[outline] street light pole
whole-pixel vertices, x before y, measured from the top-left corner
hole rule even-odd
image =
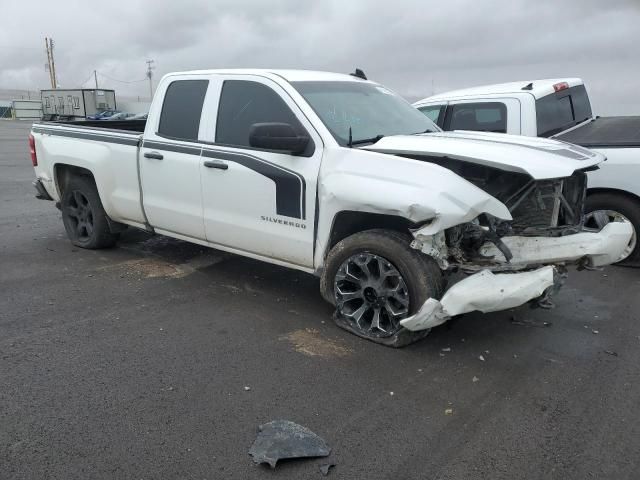
[[[147,76],[149,80],[150,98],[151,101],[153,97],[153,85],[152,80],[153,74],[152,70],[156,68],[153,64],[154,60],[150,59],[146,61],[147,65]]]
[[[56,73],[54,57],[54,44],[53,39],[49,38],[49,49],[51,61],[51,68],[53,80],[54,83],[53,88],[56,89],[58,88],[57,78]]]
[[[50,48],[49,40],[46,36],[45,39],[45,44],[47,56],[47,63],[46,68],[49,73],[50,80],[51,86],[54,90],[56,87],[55,82],[53,74],[52,63],[52,58]]]

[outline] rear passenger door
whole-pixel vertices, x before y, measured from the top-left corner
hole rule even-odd
[[[208,132],[211,145],[204,148],[201,166],[204,219],[207,240],[216,246],[305,268],[313,268],[314,232],[316,186],[322,153],[321,138],[284,88],[268,78],[248,75],[225,75],[221,79],[215,102],[208,104],[207,110],[217,111],[217,117],[210,120]],[[252,124],[267,122],[289,123],[299,134],[308,135],[311,139],[306,151],[299,155],[254,148],[250,145],[249,134]]]
[[[206,239],[202,216],[202,198],[200,182],[200,157],[202,146],[199,142],[203,107],[209,84],[208,77],[191,75],[171,78],[159,86],[156,96],[163,99],[162,104],[154,104],[150,113],[139,158],[144,207],[148,222],[160,233],[202,240]]]

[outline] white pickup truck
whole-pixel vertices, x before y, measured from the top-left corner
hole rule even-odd
[[[584,82],[578,78],[525,81],[491,85],[441,93],[416,102],[414,106],[447,131],[459,130],[497,132],[519,135],[548,137],[575,144],[603,153],[608,159],[599,168],[588,174],[585,227],[598,230],[611,221],[628,220],[634,227],[634,233],[627,247],[619,260],[629,265],[640,265],[640,243],[637,238],[640,233],[640,116],[630,117],[594,117]]]
[[[355,334],[386,345],[401,346],[417,339],[452,316],[476,310],[487,312],[511,308],[533,300],[545,305],[564,277],[565,265],[602,266],[617,260],[633,234],[629,223],[611,223],[597,233],[582,230],[585,171],[596,168],[604,156],[582,148],[550,140],[498,135],[442,133],[431,121],[390,90],[357,75],[299,71],[255,70],[211,70],[169,74],[160,81],[146,122],[35,123],[29,140],[38,197],[58,202],[67,234],[75,245],[86,248],[112,247],[123,227],[130,226],[319,275],[322,296],[336,307],[335,322]]]

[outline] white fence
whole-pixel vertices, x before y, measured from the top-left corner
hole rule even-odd
[[[13,118],[20,120],[39,120],[42,116],[42,106],[41,101],[37,100],[13,100],[12,102]]]

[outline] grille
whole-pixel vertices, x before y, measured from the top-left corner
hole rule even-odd
[[[582,172],[575,172],[571,177],[529,182],[505,202],[513,217],[512,228],[514,233],[522,235],[562,235],[574,233],[582,229],[583,221],[583,212],[586,189],[586,174]]]

